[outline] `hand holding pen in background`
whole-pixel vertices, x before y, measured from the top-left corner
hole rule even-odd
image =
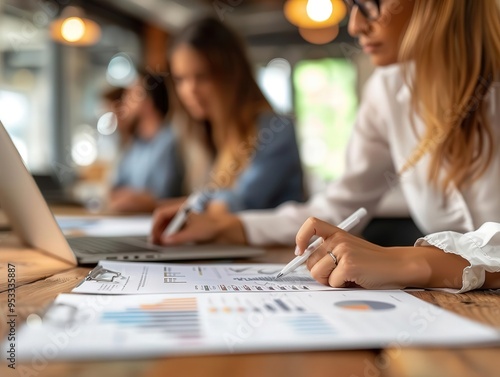
[[[179,231],[185,224],[187,220],[188,216],[190,212],[200,212],[201,209],[199,203],[202,197],[202,193],[198,192],[191,194],[181,206],[175,215],[172,219],[163,233],[163,236],[167,237]]]

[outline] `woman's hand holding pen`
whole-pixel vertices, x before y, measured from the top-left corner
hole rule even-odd
[[[156,244],[162,244],[162,236],[166,228],[173,218],[183,203],[178,204],[166,204],[159,207],[153,212],[153,224],[151,234],[151,241]]]
[[[417,247],[408,248],[404,247],[385,248],[363,240],[321,220],[314,218],[309,218],[302,226],[296,236],[296,241],[299,255],[306,249],[312,236],[319,236],[324,238],[324,243],[307,259],[307,267],[310,271],[312,276],[320,283],[334,287],[362,287],[368,289],[391,289],[423,286],[428,278],[428,271],[425,267],[426,263],[416,251]]]
[[[152,242],[157,244],[168,245],[175,245],[190,242],[212,242],[242,244],[246,243],[243,227],[238,217],[228,212],[225,206],[222,202],[213,201],[208,204],[204,212],[200,213],[189,212],[185,226],[177,232],[167,237],[164,234],[165,229],[175,215],[178,209],[170,206],[159,207],[154,213],[152,233]]]

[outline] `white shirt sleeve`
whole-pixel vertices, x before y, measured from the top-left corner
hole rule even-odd
[[[369,215],[364,218],[360,228],[369,221],[383,194],[391,188],[390,176],[394,176],[395,172],[389,146],[386,125],[377,103],[383,89],[378,78],[374,74],[365,87],[365,91],[347,150],[345,173],[339,180],[328,185],[325,191],[312,197],[307,203],[285,203],[275,210],[261,211],[249,211],[241,212],[239,216],[243,224],[248,242],[255,245],[286,244],[293,244],[298,230],[307,218],[312,216],[333,224],[338,224],[360,207],[365,207]]]
[[[478,230],[463,234],[451,231],[435,233],[419,239],[416,241],[415,246],[425,246],[432,245],[448,253],[459,255],[468,261],[471,264],[464,269],[462,277],[462,288],[455,293],[461,293],[482,287],[485,280],[485,272],[500,272],[500,223],[485,222]]]

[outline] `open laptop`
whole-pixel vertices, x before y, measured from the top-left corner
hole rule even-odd
[[[22,159],[2,123],[0,121],[0,207],[6,214],[11,223],[12,228],[26,245],[43,251],[59,259],[75,264],[95,264],[100,260],[141,261],[164,261],[225,258],[241,258],[262,255],[264,250],[253,247],[211,244],[168,247],[157,246],[148,243],[146,237],[65,237],[43,197],[32,176],[26,168]]]

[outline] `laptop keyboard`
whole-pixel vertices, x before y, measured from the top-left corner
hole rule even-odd
[[[154,246],[150,246],[148,245],[145,237],[136,237],[133,239],[134,243],[116,239],[104,237],[78,237],[67,239],[72,249],[89,254],[118,253],[136,252],[145,250],[156,251]]]

